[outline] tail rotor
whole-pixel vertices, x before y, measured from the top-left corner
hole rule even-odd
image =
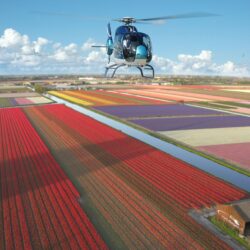
[[[113,52],[113,41],[111,27],[110,23],[109,22],[107,26],[107,30],[108,38],[106,44],[106,49],[108,57],[108,63],[110,63],[110,58]]]

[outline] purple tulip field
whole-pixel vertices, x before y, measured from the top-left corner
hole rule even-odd
[[[155,131],[161,131],[182,130],[195,129],[216,128],[239,127],[250,126],[250,117],[236,116],[210,116],[206,117],[188,117],[166,118],[143,119],[136,119],[130,121],[145,128]]]
[[[190,106],[182,104],[167,104],[165,105],[138,105],[116,106],[99,106],[94,108],[98,110],[108,114],[122,118],[139,117],[146,117],[151,116],[155,117],[160,116],[176,116],[199,115],[214,115],[223,114],[223,112],[218,111],[214,110],[197,107]]]

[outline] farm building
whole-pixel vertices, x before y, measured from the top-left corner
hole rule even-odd
[[[248,200],[243,200],[234,202],[229,204],[217,205],[217,218],[224,221],[225,222],[229,225],[235,228],[239,231],[239,233],[246,236],[250,236],[250,199],[246,199]]]

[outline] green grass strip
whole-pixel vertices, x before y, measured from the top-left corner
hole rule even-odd
[[[245,247],[250,250],[250,244],[245,238],[241,238],[237,230],[230,227],[225,223],[224,222],[217,219],[216,216],[212,216],[214,217],[210,217],[209,220],[218,228],[224,233],[234,239],[241,245]]]
[[[0,108],[5,107],[11,107],[12,105],[9,98],[0,98]]]
[[[241,103],[233,102],[225,101],[221,101],[217,103],[219,103],[233,106],[237,107],[250,108],[250,104]]]
[[[216,108],[225,109],[235,109],[235,107],[232,107],[224,105],[222,105],[227,103],[218,102],[215,103],[211,102],[196,102],[194,103],[190,103],[192,104],[201,106],[206,107]],[[221,103],[221,105],[219,104]],[[228,103],[227,105],[229,105]]]

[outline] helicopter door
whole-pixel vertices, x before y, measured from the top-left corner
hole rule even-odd
[[[139,37],[135,34],[126,34],[123,39],[123,51],[124,59],[129,62],[133,62],[135,60],[136,56],[136,49],[139,44],[140,44],[139,39]]]
[[[123,53],[124,59],[128,62],[133,62],[137,59],[141,59],[147,61],[145,62],[149,62],[152,58],[151,45],[150,38],[146,34],[140,33],[128,33],[130,34],[125,34],[123,38]]]

